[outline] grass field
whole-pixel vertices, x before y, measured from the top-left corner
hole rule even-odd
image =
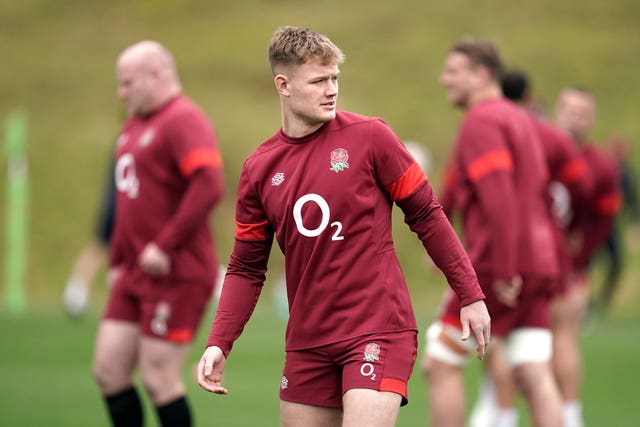
[[[600,115],[593,136],[599,144],[614,132],[624,131],[635,144],[629,160],[640,170],[638,103],[640,96],[640,3],[636,0],[581,0],[520,2],[497,0],[489,2],[408,0],[403,2],[368,0],[311,2],[302,0],[249,0],[235,1],[183,0],[109,1],[25,0],[0,2],[0,50],[4,56],[0,74],[0,121],[17,108],[27,115],[27,158],[29,165],[30,204],[26,289],[29,310],[21,317],[9,317],[0,298],[0,426],[107,426],[107,416],[89,372],[94,333],[105,292],[99,284],[89,317],[77,323],[62,315],[60,295],[75,256],[91,236],[113,144],[123,112],[115,97],[114,62],[118,53],[129,44],[147,37],[161,41],[175,53],[186,93],[196,100],[215,123],[224,160],[227,196],[213,218],[221,260],[227,260],[232,245],[235,186],[243,158],[279,127],[279,108],[266,61],[266,43],[278,25],[308,26],[329,35],[346,52],[347,60],[342,67],[339,108],[384,118],[401,138],[422,142],[433,154],[433,169],[428,174],[436,189],[461,115],[449,107],[437,79],[446,50],[465,34],[493,40],[499,47],[507,64],[530,72],[538,102],[550,113],[559,90],[566,85],[585,86],[597,94]],[[594,323],[583,339],[586,374],[584,398],[587,427],[638,427],[635,405],[640,367],[640,237],[628,235],[627,268],[610,317]],[[267,292],[230,358],[225,380],[231,395],[212,397],[187,380],[198,426],[276,426],[284,328],[272,310]],[[399,258],[408,277],[422,330],[431,318],[442,285],[442,278],[428,271],[425,280],[424,250],[396,215],[394,225]],[[401,411],[399,426],[426,426],[424,383],[417,371],[410,384],[411,404]],[[208,315],[190,359],[196,363],[213,313]],[[5,151],[0,154],[0,201],[6,199]],[[282,256],[273,253],[269,271],[278,274],[282,269]],[[471,385],[478,373],[478,363],[468,369],[467,380]],[[0,263],[12,248],[0,244]],[[5,224],[5,205],[0,206],[0,224]],[[155,422],[154,414],[147,411],[147,418]]]
[[[53,427],[108,426],[106,413],[90,373],[91,350],[98,317],[95,313],[80,321],[74,321],[57,312],[35,313],[19,320],[0,314],[0,334],[4,341],[0,355],[0,425],[8,427],[49,426]],[[276,315],[267,297],[259,303],[256,311],[244,334],[237,343],[228,362],[224,380],[231,393],[226,396],[213,396],[200,389],[193,379],[192,372],[185,372],[191,403],[195,413],[196,426],[250,427],[279,425],[277,395],[281,373],[284,324]],[[584,400],[586,425],[592,427],[604,426],[627,427],[638,426],[636,404],[640,348],[640,329],[636,320],[614,317],[591,324],[582,339],[585,358],[585,385]],[[410,404],[401,410],[398,426],[428,426],[425,402],[424,382],[417,369],[409,384]],[[197,362],[209,328],[208,320],[200,333],[190,359],[191,367]],[[479,371],[479,363],[472,363],[466,374],[469,393],[474,394],[474,384]],[[147,426],[158,425],[145,399]],[[521,426],[530,426],[523,410]],[[428,319],[422,317],[420,325],[425,325]]]

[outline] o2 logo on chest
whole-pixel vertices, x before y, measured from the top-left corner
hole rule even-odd
[[[331,215],[330,208],[326,200],[322,196],[313,193],[307,194],[299,198],[294,205],[293,210],[293,216],[297,229],[303,236],[310,237],[318,237],[328,226],[335,229],[330,240],[335,241],[345,240],[342,234],[343,224],[339,221],[335,221],[330,224],[329,223]],[[321,212],[322,216],[321,222],[316,228],[310,229],[305,227],[302,215],[303,206],[307,203],[313,203],[317,205]]]
[[[117,190],[125,193],[131,199],[137,198],[139,191],[139,181],[136,175],[135,162],[134,156],[130,153],[126,153],[118,158],[115,168],[115,182]]]

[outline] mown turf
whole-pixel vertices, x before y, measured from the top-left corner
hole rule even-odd
[[[90,362],[97,315],[93,313],[81,321],[73,321],[58,313],[32,314],[20,319],[0,315],[0,334],[3,338],[3,349],[0,353],[0,376],[3,385],[0,389],[0,423],[4,426],[108,426],[106,412],[90,372]],[[200,389],[195,383],[192,370],[199,357],[208,332],[209,324],[202,329],[190,358],[190,368],[184,370],[197,426],[279,426],[277,397],[281,374],[284,325],[266,299],[259,303],[256,313],[232,352],[227,365],[224,382],[229,389],[228,396],[214,396]],[[582,340],[585,357],[585,383],[584,402],[586,424],[592,426],[632,427],[637,425],[636,411],[637,361],[640,351],[640,332],[637,319],[614,318],[592,322]],[[416,366],[409,388],[410,404],[401,410],[398,426],[428,426],[424,382]],[[475,383],[480,364],[473,362],[466,373],[469,396],[475,395]],[[146,416],[150,427],[158,424],[145,397]],[[523,409],[521,426],[529,426],[526,413]]]

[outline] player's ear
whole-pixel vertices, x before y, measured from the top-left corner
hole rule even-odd
[[[289,96],[289,86],[288,84],[289,82],[287,77],[281,74],[279,74],[274,77],[274,81],[276,88],[281,95],[285,96]]]

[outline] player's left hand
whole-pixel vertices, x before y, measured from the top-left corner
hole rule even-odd
[[[490,328],[490,316],[483,300],[479,300],[461,308],[460,313],[460,319],[462,327],[462,340],[465,341],[470,337],[472,331],[477,343],[477,358],[482,361],[491,337]]]
[[[221,349],[216,346],[210,346],[205,349],[204,355],[201,358],[197,368],[197,376],[198,384],[207,391],[217,394],[227,394],[228,390],[221,384],[226,359]]]
[[[143,271],[154,276],[160,276],[167,275],[170,271],[171,264],[169,256],[154,243],[150,242],[145,247],[139,257],[138,262]]]

